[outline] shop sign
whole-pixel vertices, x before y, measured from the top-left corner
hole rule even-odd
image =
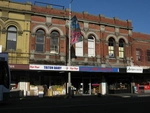
[[[14,69],[15,71],[15,69],[20,70],[29,70],[29,65],[27,64],[9,64],[10,69]]]
[[[30,64],[29,69],[32,70],[47,70],[60,71],[79,71],[79,67],[75,66],[65,66],[51,65],[38,65]]]
[[[127,73],[143,73],[143,68],[141,67],[131,66],[127,66]]]
[[[119,72],[119,69],[117,68],[106,68],[96,67],[92,66],[94,67],[90,66],[92,67],[80,66],[79,69],[79,71],[92,72]]]
[[[32,70],[58,70],[56,71],[61,70],[65,70],[65,66],[61,66],[53,65],[38,65],[30,64],[29,69]]]
[[[79,67],[75,66],[66,66],[66,71],[79,71]]]

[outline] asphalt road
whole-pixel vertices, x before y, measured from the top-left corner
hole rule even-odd
[[[0,113],[149,113],[150,105],[150,97],[129,97],[109,96],[104,96],[100,97],[94,96],[83,96],[85,97],[80,97],[68,98],[60,97],[50,98],[46,97],[42,98],[37,97],[31,98],[13,99],[7,104],[1,104],[0,107]]]

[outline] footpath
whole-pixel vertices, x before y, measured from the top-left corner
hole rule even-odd
[[[60,95],[51,97],[44,96],[42,98],[40,95],[40,97],[38,96],[26,96],[18,98],[13,98],[9,99],[12,101],[16,101],[25,100],[23,101],[37,100],[37,101],[40,100],[48,100],[52,101],[61,100],[69,100],[67,99],[80,100],[82,99],[85,100],[83,99],[87,100],[88,98],[88,100],[92,99],[90,100],[101,98],[101,99],[105,99],[108,98],[106,99],[113,98],[131,98],[146,97],[150,97],[150,93],[146,93],[146,94],[143,93],[139,94],[123,93],[121,94],[114,94],[98,95],[76,95],[68,97],[67,95],[59,96]]]
[[[137,97],[150,97],[150,93],[124,93],[120,94],[107,94],[110,96],[116,96],[124,98]]]

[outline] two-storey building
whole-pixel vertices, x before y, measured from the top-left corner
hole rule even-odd
[[[69,48],[69,18],[70,10],[61,6],[58,8],[53,8],[53,5],[44,3],[45,6],[28,3],[18,3],[6,0],[4,1],[0,1],[0,46],[1,44],[4,52],[9,52],[9,60],[12,76],[12,81],[16,83],[20,87],[20,83],[25,83],[24,86],[28,88],[23,90],[30,95],[34,95],[36,91],[34,90],[41,90],[40,86],[47,86],[48,90],[46,94],[52,96],[52,95],[65,94],[67,90],[68,74],[71,70],[71,83],[75,94],[95,94],[100,93],[104,94],[111,93],[132,93],[135,86],[144,82],[149,82],[148,74],[150,65],[149,61],[149,45],[150,35],[148,34],[133,32],[132,22],[129,20],[121,20],[118,18],[109,18],[102,15],[96,15],[88,14],[88,12],[75,12],[71,11],[71,17],[76,16],[80,26],[82,37],[82,41],[74,44],[71,48],[71,66],[68,66]]]

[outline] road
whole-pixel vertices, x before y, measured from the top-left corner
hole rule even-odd
[[[4,104],[0,105],[0,113],[145,113],[149,112],[150,106],[149,108],[150,102],[150,97],[127,97],[109,96],[104,96],[100,97],[94,96],[87,96],[83,97],[79,97],[69,98],[60,97],[50,98],[46,97],[42,98],[37,97],[31,98],[25,98],[14,100],[16,99],[11,100],[9,104]]]

